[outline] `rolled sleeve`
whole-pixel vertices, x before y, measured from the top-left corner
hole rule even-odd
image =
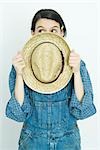
[[[29,91],[28,87],[24,84],[24,101],[22,105],[22,107],[16,99],[14,93],[15,83],[16,77],[16,73],[14,67],[12,67],[12,69],[10,73],[9,80],[9,85],[11,96],[11,97],[7,104],[6,109],[6,115],[7,117],[19,122],[24,122],[29,116],[32,112],[32,108],[31,101],[29,95]]]
[[[81,62],[80,71],[83,84],[84,90],[84,95],[81,102],[78,100],[76,96],[74,87],[72,88],[72,92],[70,104],[70,113],[75,117],[78,119],[84,119],[91,116],[96,113],[96,109],[93,103],[93,91],[91,82],[89,74],[86,68],[86,66],[84,62],[82,60]]]

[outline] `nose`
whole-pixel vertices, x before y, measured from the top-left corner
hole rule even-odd
[[[52,33],[51,32],[49,29],[45,31],[48,33]]]

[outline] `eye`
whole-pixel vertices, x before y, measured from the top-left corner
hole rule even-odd
[[[57,30],[56,29],[52,29],[51,32],[56,33],[57,33]]]
[[[43,29],[39,29],[38,32],[41,33],[45,32],[45,30]]]

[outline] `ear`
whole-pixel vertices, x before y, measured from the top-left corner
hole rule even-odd
[[[34,33],[31,29],[31,35],[34,35]]]
[[[64,38],[64,31],[62,26],[61,29],[61,34]]]
[[[64,37],[64,31],[61,31],[62,36]]]

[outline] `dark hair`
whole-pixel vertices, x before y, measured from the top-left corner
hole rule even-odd
[[[50,19],[54,20],[60,24],[60,29],[63,25],[64,36],[65,36],[67,31],[66,32],[66,28],[63,20],[59,14],[54,10],[50,9],[42,9],[38,11],[34,16],[32,20],[31,29],[34,33],[36,23],[39,19],[44,18]]]

